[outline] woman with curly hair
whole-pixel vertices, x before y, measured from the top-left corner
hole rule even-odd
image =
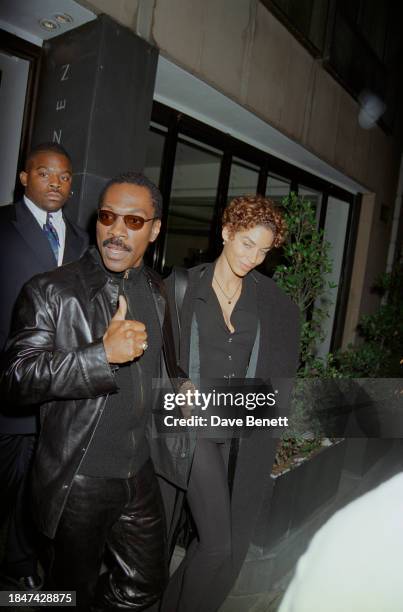
[[[263,381],[278,392],[278,410],[284,415],[290,392],[289,379],[295,375],[298,360],[299,314],[297,307],[272,280],[253,269],[261,263],[272,248],[279,247],[284,240],[286,231],[285,222],[272,201],[261,196],[244,196],[233,199],[224,212],[222,229],[223,249],[216,262],[197,266],[187,271],[187,280],[180,286],[178,273],[173,272],[167,282],[172,312],[178,315],[173,321],[181,367],[194,380],[221,379],[224,385],[231,384],[231,379],[255,378]],[[267,430],[255,429],[248,437],[230,439],[205,436],[199,428],[186,498],[196,530],[196,536],[190,544],[181,564],[170,580],[162,605],[163,612],[214,612],[219,608],[235,582],[247,553],[263,499],[269,499],[270,474],[275,455],[276,443]]]

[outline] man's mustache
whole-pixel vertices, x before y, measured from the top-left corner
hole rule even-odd
[[[124,243],[122,239],[118,238],[111,237],[111,238],[104,240],[102,244],[104,248],[105,247],[109,245],[112,245],[123,250],[130,252],[132,251],[132,248]]]

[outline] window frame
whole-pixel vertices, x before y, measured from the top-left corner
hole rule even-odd
[[[159,185],[163,198],[163,211],[160,238],[155,245],[152,256],[153,267],[158,271],[162,272],[162,262],[165,245],[170,196],[175,165],[176,146],[182,135],[222,152],[221,164],[214,210],[211,226],[209,244],[209,256],[212,261],[220,253],[221,243],[220,218],[227,201],[232,162],[235,157],[259,168],[257,193],[265,194],[268,177],[272,174],[290,181],[290,191],[298,192],[299,185],[322,193],[322,201],[319,228],[324,229],[326,214],[326,203],[330,196],[349,203],[349,212],[343,256],[343,262],[337,295],[335,317],[331,340],[331,350],[338,348],[341,344],[351,280],[360,209],[360,198],[344,189],[257,148],[175,109],[154,100],[150,130],[157,131],[158,124],[166,128],[161,167]]]
[[[0,51],[6,54],[23,59],[29,62],[28,78],[26,92],[20,143],[14,191],[14,202],[22,197],[23,193],[23,188],[19,179],[19,170],[22,166],[24,160],[31,146],[35,113],[38,95],[39,78],[42,58],[42,48],[0,28],[1,42]]]

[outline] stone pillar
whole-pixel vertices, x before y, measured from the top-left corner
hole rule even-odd
[[[73,194],[66,206],[70,217],[84,227],[88,227],[94,214],[99,193],[106,180],[117,173],[129,170],[141,171],[144,167],[146,145],[151,114],[158,53],[157,49],[104,14],[95,20],[48,41],[44,45],[43,60],[33,141],[32,145],[45,141],[55,141],[64,146],[72,156],[74,172]]]

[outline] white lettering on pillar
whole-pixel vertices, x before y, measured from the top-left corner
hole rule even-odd
[[[59,145],[61,142],[62,130],[60,129],[57,131],[53,130],[53,142],[57,142]]]
[[[69,76],[68,75],[70,68],[70,64],[64,64],[66,65],[62,65],[62,76],[61,81],[65,81],[68,80]]]
[[[64,100],[58,100],[56,103],[56,111],[64,110],[66,107],[66,99],[62,99]]]

